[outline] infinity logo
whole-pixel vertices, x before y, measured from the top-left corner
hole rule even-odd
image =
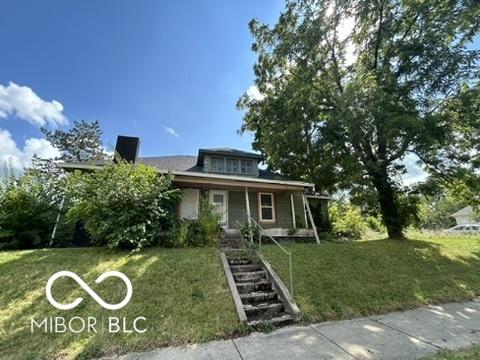
[[[69,304],[62,304],[58,302],[52,297],[51,288],[54,282],[61,277],[69,277],[76,281],[94,300],[104,308],[111,310],[115,310],[123,308],[130,301],[133,292],[131,282],[123,273],[116,271],[108,271],[99,276],[95,281],[95,283],[102,283],[106,278],[113,277],[118,277],[127,285],[127,295],[119,304],[111,304],[107,303],[93,290],[75,273],[68,271],[60,271],[51,276],[48,281],[46,287],[46,295],[49,302],[55,307],[62,310],[69,310],[74,308],[80,304],[83,300],[83,298],[79,297]]]

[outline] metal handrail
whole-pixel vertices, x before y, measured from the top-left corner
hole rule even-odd
[[[293,286],[293,281],[292,258],[292,253],[287,250],[278,242],[263,229],[254,219],[250,217],[250,224],[254,224],[260,231],[259,242],[259,251],[261,255],[262,253],[262,234],[267,237],[276,245],[288,256],[289,266],[289,273],[290,291],[291,299],[292,301],[294,297]],[[250,240],[253,244],[253,235],[250,228]]]

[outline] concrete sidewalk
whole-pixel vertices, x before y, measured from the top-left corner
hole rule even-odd
[[[143,353],[134,353],[118,357],[123,360],[241,360],[272,359],[276,360],[299,359],[311,360],[330,359],[348,360],[361,359],[415,359],[424,357],[443,349],[457,349],[480,343],[480,302],[466,302],[427,307],[409,311],[343,321],[315,324],[307,326],[295,326],[283,328],[269,334],[256,333],[242,338],[181,347],[171,347]]]

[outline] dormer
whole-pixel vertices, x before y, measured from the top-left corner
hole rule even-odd
[[[201,166],[203,168],[203,172],[230,175],[258,177],[259,173],[258,165],[263,159],[262,155],[228,148],[218,148],[214,149],[200,149],[199,152],[197,165]]]

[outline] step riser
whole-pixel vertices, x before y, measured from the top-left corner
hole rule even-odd
[[[250,260],[246,259],[229,259],[228,261],[229,265],[234,265],[232,266],[239,265],[250,265],[253,263]]]
[[[266,279],[266,274],[264,273],[234,273],[232,274],[236,282],[253,282],[261,280]]]
[[[263,320],[258,320],[248,321],[248,325],[255,327],[260,325],[263,323],[271,324],[277,326],[282,326],[287,325],[293,323],[293,319],[289,316],[281,316],[281,317]]]
[[[269,283],[247,284],[244,285],[240,283],[238,284],[237,285],[237,289],[240,294],[251,293],[249,292],[260,291],[266,291],[271,289],[271,287]]]
[[[244,297],[243,298],[241,294],[240,296],[243,304],[253,304],[261,302],[265,302],[275,300],[277,300],[277,294],[275,293],[270,293],[268,294],[254,295],[252,296]]]
[[[261,314],[266,315],[270,315],[284,311],[284,306],[282,303],[278,303],[273,306],[271,306],[263,308],[258,308],[254,306],[245,306],[244,309],[247,316],[259,315]]]
[[[252,264],[247,264],[243,265],[233,265],[230,267],[232,272],[232,273],[251,272],[258,271],[262,269],[260,266]]]

